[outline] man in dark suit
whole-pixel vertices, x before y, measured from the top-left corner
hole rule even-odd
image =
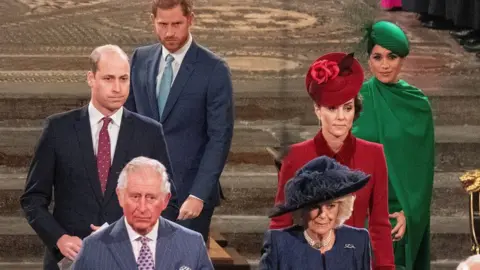
[[[219,178],[223,170],[232,140],[234,119],[231,75],[226,62],[207,49],[197,44],[190,33],[193,17],[192,0],[153,0],[151,18],[160,43],[137,48],[133,54],[131,62],[131,91],[125,106],[129,109],[156,120],[162,123],[170,153],[175,180],[178,184],[179,201],[182,205],[180,209],[179,223],[202,234],[206,241],[214,208],[219,205],[221,194]]]
[[[46,124],[35,150],[28,174],[24,193],[21,197],[21,205],[26,215],[27,220],[46,246],[44,261],[44,269],[58,269],[57,262],[64,257],[74,259],[82,245],[82,239],[87,236],[99,225],[116,221],[123,215],[115,191],[117,176],[126,163],[138,156],[147,156],[160,161],[168,168],[169,173],[173,174],[161,124],[148,118],[129,111],[122,107],[128,95],[130,78],[130,68],[127,55],[117,46],[105,45],[95,49],[90,56],[91,68],[87,76],[88,83],[91,89],[91,100],[88,106],[51,116],[46,119]],[[172,198],[163,216],[173,220],[178,216],[178,208],[175,187],[172,187]],[[48,209],[52,199],[52,187],[55,202],[52,215]]]
[[[214,270],[208,255],[205,244],[200,234],[160,217],[161,213],[166,207],[170,197],[170,186],[164,166],[157,161],[144,157],[138,157],[128,163],[120,174],[116,191],[119,199],[120,204],[123,209],[124,217],[108,227],[98,231],[84,240],[84,245],[73,266],[73,270],[83,270],[87,269],[106,270],[114,269],[129,270],[135,269],[148,270],[158,269],[179,270]]]

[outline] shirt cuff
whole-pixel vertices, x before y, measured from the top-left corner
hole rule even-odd
[[[203,200],[193,195],[189,195],[189,197],[192,197],[197,199],[203,202],[205,202]]]

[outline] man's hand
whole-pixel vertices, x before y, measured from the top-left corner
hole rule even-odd
[[[92,234],[97,231],[97,230],[101,228],[100,226],[96,226],[92,224],[90,226],[91,230],[92,228],[92,233],[90,234]]]
[[[398,241],[402,239],[406,230],[406,219],[404,214],[402,210],[401,212],[396,212],[392,214],[389,215],[389,218],[395,218],[397,219],[397,223],[395,227],[392,229],[391,234],[393,235],[393,239],[394,241]]]
[[[74,261],[82,246],[82,240],[79,238],[75,236],[71,236],[64,234],[65,235],[61,236],[57,242],[57,246],[60,251],[64,256],[73,261]]]
[[[182,220],[191,219],[198,217],[201,212],[203,208],[203,201],[194,197],[190,196],[189,196],[182,205],[179,212],[178,220]]]

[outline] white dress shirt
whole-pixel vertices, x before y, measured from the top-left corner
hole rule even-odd
[[[187,42],[178,50],[174,53],[169,52],[162,44],[162,56],[160,60],[159,66],[159,70],[158,74],[157,81],[162,77],[166,64],[166,57],[168,54],[172,55],[174,59],[172,63],[173,77],[172,81],[172,85],[179,71],[181,65],[186,54],[192,43],[193,39],[191,34],[190,33]],[[156,94],[158,98],[158,91]]]
[[[98,144],[100,131],[103,125],[103,121],[102,120],[105,116],[95,108],[90,101],[88,108],[89,118],[92,136],[93,148],[96,157],[98,150]],[[123,107],[122,107],[109,117],[113,120],[108,124],[108,131],[110,139],[111,153],[111,162],[113,162],[114,155],[121,123],[123,112]]]
[[[135,231],[133,229],[128,223],[126,219],[127,218],[124,218],[125,226],[126,224],[127,231],[133,250],[135,260],[137,263],[142,244],[140,240],[142,236]],[[153,259],[155,264],[156,264],[155,254],[156,250],[156,244],[159,224],[158,219],[156,223],[153,227],[150,233],[144,236],[149,239],[148,244],[148,246],[152,254]]]

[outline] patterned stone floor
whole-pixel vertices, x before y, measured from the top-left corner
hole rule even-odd
[[[406,29],[413,45],[412,52],[406,63],[404,76],[423,83],[415,77],[419,72],[428,77],[429,87],[441,87],[445,82],[458,81],[473,78],[480,73],[480,65],[472,55],[464,53],[444,32],[427,30],[420,27],[413,14],[364,12],[356,15],[346,14],[353,6],[362,7],[361,1],[349,0],[309,0],[297,1],[275,0],[205,0],[196,2],[196,17],[193,33],[198,41],[226,58],[232,68],[235,80],[260,81],[271,79],[301,79],[312,60],[328,51],[351,51],[362,37],[357,25],[376,15],[395,21]],[[118,44],[128,52],[138,45],[155,42],[149,21],[149,1],[109,0],[2,0],[0,6],[0,83],[34,83],[83,82],[88,55],[95,46],[107,43]],[[437,80],[451,75],[448,80]]]

